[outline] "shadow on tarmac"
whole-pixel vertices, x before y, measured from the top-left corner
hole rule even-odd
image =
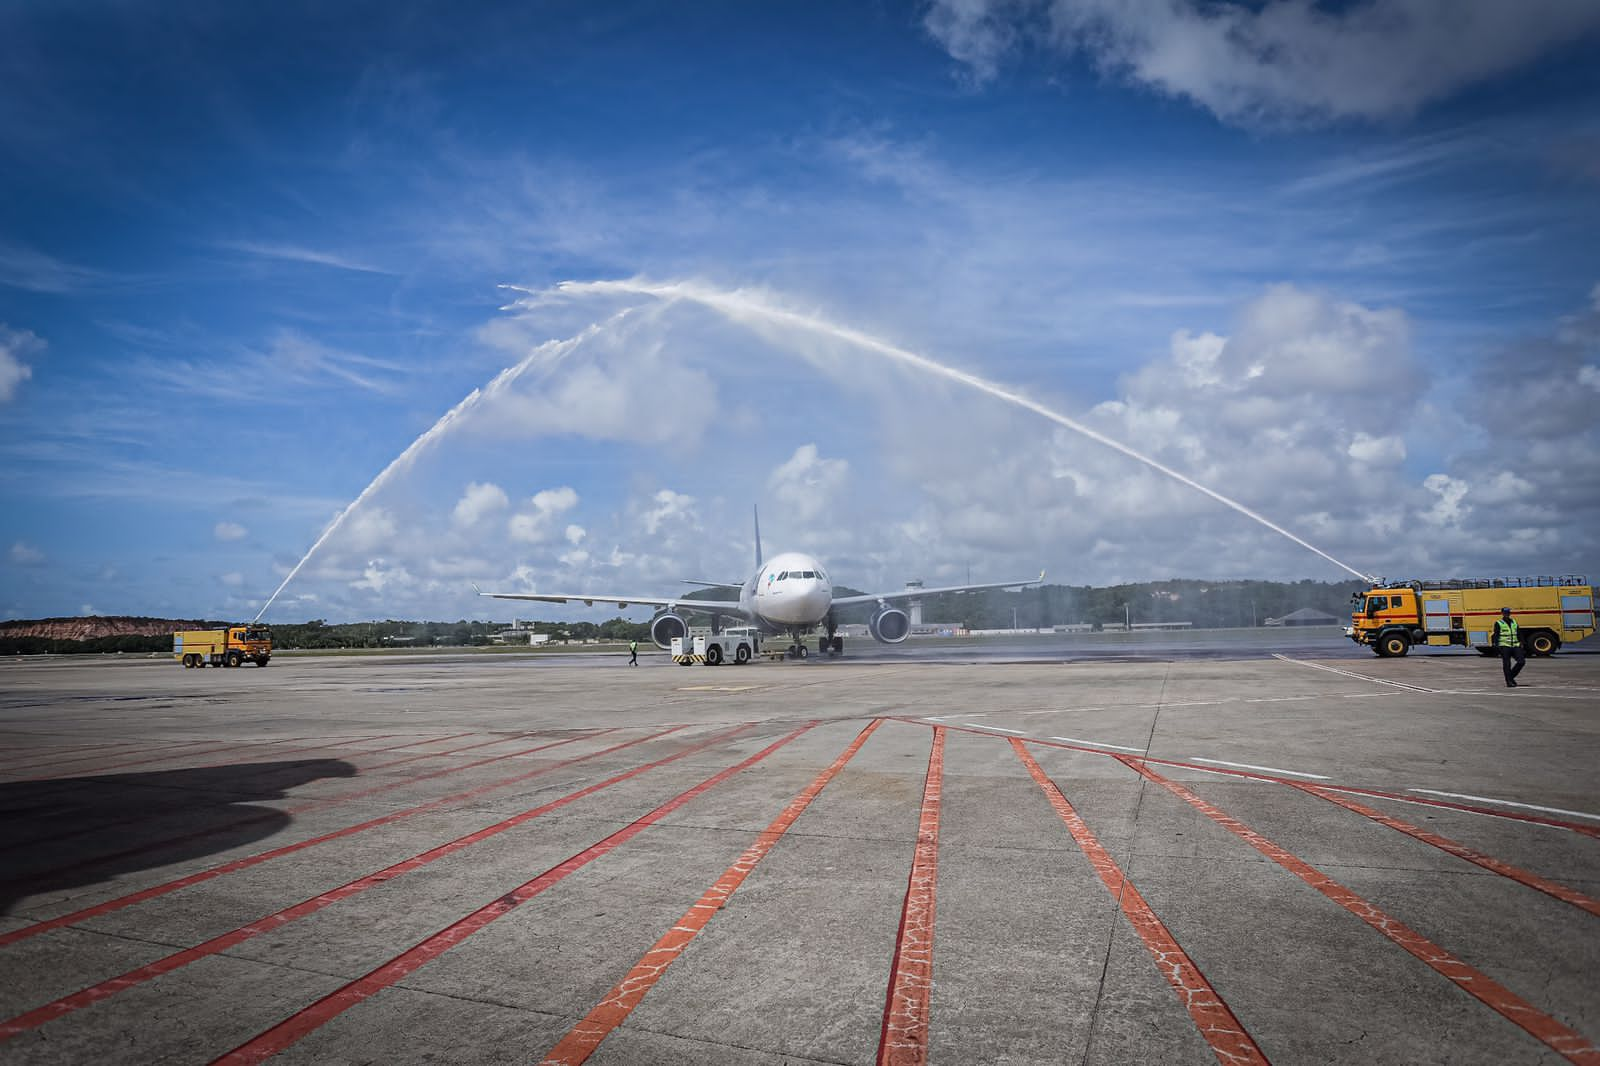
[[[320,779],[356,776],[357,768],[341,759],[312,759],[240,764],[138,773],[0,783],[0,914],[7,914],[21,898],[102,883],[122,874],[192,860],[267,838],[287,827],[293,820],[287,813],[255,803],[286,798],[290,790]]]

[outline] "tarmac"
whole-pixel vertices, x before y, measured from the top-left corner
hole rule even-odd
[[[186,670],[169,661],[118,657],[0,661],[0,1062],[605,1063],[1600,1063],[1600,657],[1578,653],[1530,660],[1517,689],[1503,686],[1498,662],[1459,652],[1383,660],[1301,635],[1107,642],[1099,654],[1021,655],[924,643],[827,660],[680,668],[652,649],[631,669],[622,655],[279,656],[266,668]]]

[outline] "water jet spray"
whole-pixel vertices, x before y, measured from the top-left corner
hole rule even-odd
[[[1033,413],[1137,461],[1230,508],[1365,581],[1374,581],[1373,576],[1354,568],[1237,501],[1088,426],[1040,404],[1024,394],[886,342],[857,330],[778,307],[759,297],[736,291],[725,291],[690,282],[654,283],[642,280],[570,281],[557,284],[557,292],[575,295],[633,294],[668,300],[688,300],[721,313],[729,319],[748,326],[754,318],[831,337],[897,362],[972,388]],[[532,290],[518,289],[538,298]]]

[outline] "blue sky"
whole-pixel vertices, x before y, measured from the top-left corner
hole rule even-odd
[[[0,269],[0,617],[106,613],[249,617],[345,506],[437,419],[511,365],[525,369],[469,405],[343,520],[276,602],[268,619],[512,616],[467,586],[670,592],[681,578],[741,579],[750,560],[749,506],[760,503],[767,544],[815,549],[849,585],[1032,574],[1091,584],[1171,576],[1340,579],[1328,561],[1073,431],[840,338],[836,326],[1004,384],[1239,501],[1359,569],[1397,577],[1600,571],[1600,70],[1600,7],[1578,1],[1219,5],[1177,0],[944,0],[877,5],[277,4],[19,3],[0,11]],[[620,290],[558,283],[635,280]]]

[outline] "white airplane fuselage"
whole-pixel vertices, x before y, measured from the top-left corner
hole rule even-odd
[[[814,557],[804,553],[787,552],[776,556],[760,565],[742,587],[739,603],[758,624],[769,633],[803,633],[825,622],[832,604],[832,586],[827,574]]]

